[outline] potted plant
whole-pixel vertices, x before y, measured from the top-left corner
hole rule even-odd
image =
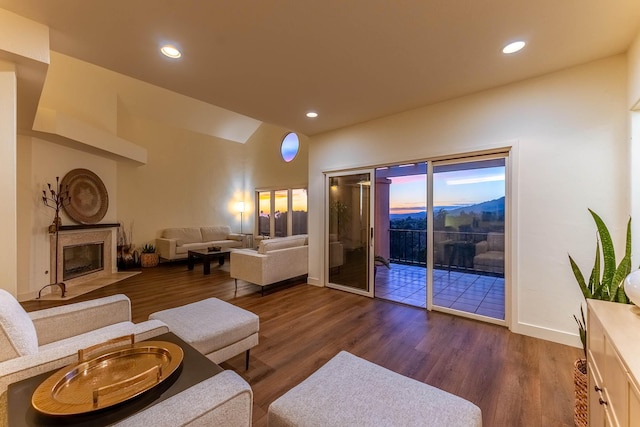
[[[627,222],[625,253],[620,263],[616,265],[616,260],[613,242],[610,234],[604,222],[596,213],[589,209],[597,228],[596,252],[594,264],[587,283],[585,278],[574,259],[569,255],[571,267],[577,282],[585,298],[596,299],[629,304],[630,301],[624,290],[623,282],[625,278],[631,271],[631,219]],[[578,359],[574,364],[575,404],[574,413],[574,421],[577,426],[587,426],[587,420],[587,335],[586,323],[583,309],[581,305],[581,317],[573,316],[578,326],[580,336],[583,347],[584,358]]]
[[[155,246],[151,244],[145,244],[142,249],[142,252],[140,257],[141,267],[156,267],[159,263],[159,255],[156,253]]]

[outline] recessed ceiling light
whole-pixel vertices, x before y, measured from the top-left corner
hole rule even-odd
[[[175,47],[171,45],[166,45],[161,48],[161,52],[166,56],[170,58],[176,59],[181,57],[181,52]]]
[[[314,111],[310,111],[306,113],[306,117],[310,118],[314,118],[318,117],[318,113]]]
[[[509,44],[505,46],[502,50],[503,53],[507,54],[511,54],[519,51],[524,48],[526,43],[523,41],[517,41]]]

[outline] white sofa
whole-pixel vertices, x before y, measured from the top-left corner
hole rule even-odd
[[[173,260],[186,259],[189,250],[204,249],[213,246],[218,246],[222,248],[243,248],[244,237],[242,234],[232,233],[230,226],[207,226],[204,227],[168,228],[161,231],[161,237],[156,239],[156,248],[160,257],[166,260]]]
[[[124,295],[116,295],[27,313],[13,296],[7,291],[0,289],[0,427],[8,426],[7,390],[10,384],[77,362],[78,350],[102,343],[110,339],[134,333],[136,341],[148,339],[169,331],[167,325],[157,319],[135,324],[131,322],[130,300]],[[123,421],[117,425],[136,426],[146,424],[157,426],[197,426],[206,425],[251,426],[253,397],[249,384],[233,371],[225,371]]]
[[[236,280],[236,287],[238,279],[246,281],[263,287],[263,293],[265,286],[288,279],[308,274],[308,252],[307,235],[297,235],[263,240],[259,243],[257,250],[249,249],[237,249],[232,251],[230,257],[230,276]]]

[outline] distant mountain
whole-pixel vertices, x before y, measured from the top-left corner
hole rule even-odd
[[[504,212],[504,207],[505,197],[501,197],[501,198],[488,201],[473,205],[459,206],[438,206],[434,208],[436,213],[444,209],[449,214],[454,215],[458,215],[462,212],[479,214],[483,212]],[[390,214],[390,220],[400,220],[408,218],[419,219],[426,217],[426,211],[419,211],[419,212],[396,214]]]
[[[497,199],[492,200],[473,205],[462,207],[446,211],[452,215],[458,215],[463,212],[467,213],[471,213],[480,214],[483,212],[504,212],[505,207],[505,196]]]
[[[422,211],[418,212],[409,213],[395,214],[389,214],[390,220],[398,220],[405,219],[410,217],[415,219],[424,218],[426,217],[426,211]]]

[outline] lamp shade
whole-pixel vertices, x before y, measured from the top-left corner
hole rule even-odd
[[[637,306],[640,306],[640,270],[635,270],[626,277],[623,282],[624,290],[629,299]]]
[[[245,203],[243,202],[237,202],[235,206],[237,212],[243,213],[245,210]]]

